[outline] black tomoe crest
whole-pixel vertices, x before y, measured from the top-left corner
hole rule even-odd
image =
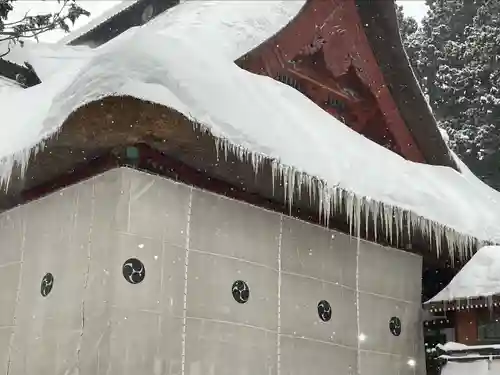
[[[237,302],[242,304],[246,303],[249,299],[250,291],[248,286],[247,283],[241,280],[238,280],[233,283],[232,288],[232,293],[233,297]]]
[[[51,291],[53,287],[54,279],[53,275],[50,273],[46,273],[42,279],[40,288],[40,292],[43,297],[46,297]]]
[[[129,283],[133,284],[137,284],[143,281],[145,277],[145,268],[143,263],[139,260],[135,258],[130,258],[123,264],[122,271],[124,277]]]
[[[318,314],[321,320],[325,322],[327,322],[331,319],[332,313],[331,305],[330,305],[328,301],[324,300],[321,300],[318,304],[317,308]]]
[[[389,322],[389,328],[391,332],[394,336],[400,336],[402,328],[402,324],[400,318],[396,317],[392,317]]]

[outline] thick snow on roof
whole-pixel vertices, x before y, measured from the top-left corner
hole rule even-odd
[[[480,249],[467,263],[444,289],[431,299],[427,303],[482,297],[486,297],[500,294],[500,246],[487,246]]]
[[[4,77],[0,76],[0,96],[3,91],[8,92],[12,92],[9,90],[21,90],[22,88],[15,82],[11,80]]]
[[[369,198],[371,212],[386,214],[386,220],[393,221],[393,207],[397,223],[403,220],[403,210],[409,210],[412,224],[432,229],[452,243],[456,238],[463,242],[471,237],[500,243],[500,194],[482,183],[465,168],[463,175],[449,168],[412,163],[361,136],[322,110],[299,92],[270,78],[252,74],[237,67],[233,61],[278,31],[296,15],[305,1],[284,0],[280,1],[211,1],[193,0],[176,6],[142,27],[131,29],[97,49],[68,50],[63,46],[51,51],[64,56],[57,67],[47,63],[47,52],[29,59],[37,71],[42,71],[43,84],[24,90],[0,95],[0,104],[5,126],[0,128],[0,158],[6,158],[0,169],[0,176],[5,180],[10,176],[13,160],[27,160],[26,152],[57,131],[71,112],[89,102],[111,95],[128,95],[174,108],[207,128],[215,136],[223,139],[223,147],[237,147],[236,151],[278,160],[281,171],[303,172],[321,179],[326,186],[324,198],[330,199],[338,189],[346,189],[357,199]],[[447,227],[428,225],[419,216]],[[23,111],[26,102],[30,102],[30,111]],[[65,64],[70,54],[72,64]],[[456,236],[457,231],[466,237]],[[307,178],[299,181],[311,182]]]
[[[57,44],[62,45],[69,43],[74,40],[85,34],[109,19],[115,15],[123,11],[133,5],[138,0],[126,0],[122,1],[111,7],[98,16],[93,18],[88,22],[77,29],[68,34],[60,40],[59,40]]]

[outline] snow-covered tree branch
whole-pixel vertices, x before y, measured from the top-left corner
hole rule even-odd
[[[471,169],[477,175],[493,187],[500,190],[500,0],[478,0],[474,1],[454,0],[426,0],[430,10],[420,26],[416,31],[412,23],[400,13],[400,27],[404,44],[415,72],[435,114],[439,123],[449,134],[451,147]]]
[[[81,16],[89,16],[90,13],[78,5],[76,0],[58,0],[59,6],[57,12],[30,15],[28,11],[24,16],[14,20],[9,20],[9,14],[14,10],[17,0],[0,0],[0,43],[5,44],[7,48],[5,52],[0,53],[0,58],[6,56],[10,51],[12,46],[18,43],[22,44],[27,39],[34,39],[38,40],[39,35],[49,31],[58,29],[69,32],[71,26]]]

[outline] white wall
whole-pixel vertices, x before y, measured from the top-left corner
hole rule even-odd
[[[345,235],[161,178],[121,167],[0,215],[0,374],[8,366],[10,375],[97,375],[128,374],[251,375],[258,374],[305,375],[320,373],[357,374],[358,333],[356,309],[356,240]],[[361,241],[359,267],[360,330],[367,338],[360,345],[361,375],[404,375],[424,372],[422,332],[420,313],[421,257]],[[147,268],[143,283],[132,285],[122,275],[123,262],[132,256],[140,259]],[[235,302],[230,291],[233,281],[246,280],[250,289],[250,299],[245,305]],[[40,295],[40,281],[47,271],[54,275],[54,288],[46,298]],[[325,323],[318,318],[317,303],[325,299],[332,305],[332,319]],[[399,316],[403,324],[401,336],[395,337],[388,331],[391,316]],[[407,364],[409,358],[417,359],[417,369],[412,369]]]

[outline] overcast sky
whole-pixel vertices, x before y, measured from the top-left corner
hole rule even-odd
[[[425,0],[404,0],[402,1],[400,0],[396,2],[404,7],[405,16],[406,15],[415,18],[419,23],[421,20],[425,15],[427,11],[427,8],[425,4]]]
[[[50,1],[32,0],[24,0],[22,1],[16,1],[14,10],[10,14],[9,21],[13,21],[22,18],[27,11],[31,14],[37,14],[58,11],[60,4],[54,0]],[[75,26],[75,28],[81,27],[92,18],[98,16],[111,7],[121,2],[120,1],[106,0],[78,0],[78,4],[91,13],[91,17],[80,17]],[[425,0],[401,0],[396,3],[403,5],[406,15],[411,16],[420,21],[424,16],[426,12]],[[43,34],[40,39],[46,42],[55,42],[60,39],[65,35],[63,31],[55,31]]]

